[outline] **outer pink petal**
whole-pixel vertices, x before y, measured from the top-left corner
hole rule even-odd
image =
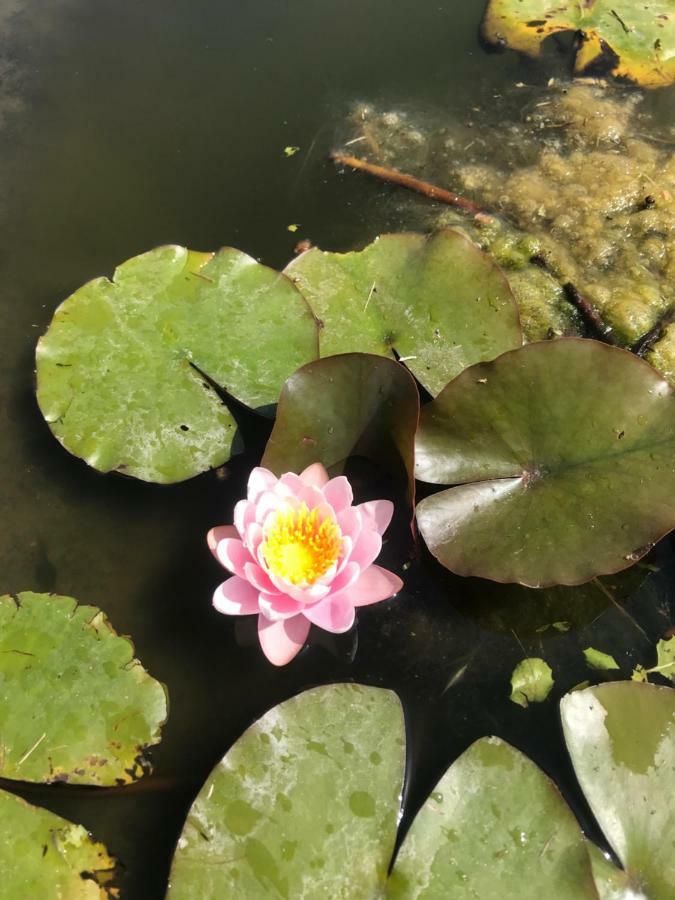
[[[218,587],[213,595],[213,605],[220,612],[227,615],[248,615],[259,612],[258,599],[258,591],[245,580],[237,576],[233,576]]]
[[[349,562],[335,577],[331,585],[331,594],[336,594],[353,584],[359,576],[361,572],[361,567],[355,563]]]
[[[356,563],[363,570],[367,569],[378,557],[382,548],[382,537],[376,530],[364,530],[361,533],[352,551],[350,558],[350,562]]]
[[[360,511],[363,516],[364,520],[370,520],[375,528],[382,536],[390,524],[394,510],[394,506],[392,502],[388,500],[377,500],[375,501],[369,501],[356,507]]]
[[[275,590],[274,586],[265,572],[260,566],[253,562],[247,562],[244,566],[244,578],[248,581],[259,591],[269,594],[274,594]]]
[[[276,484],[277,480],[276,476],[267,469],[260,467],[256,467],[250,472],[248,483],[248,493],[247,491],[248,500],[255,503],[263,492],[272,490]]]
[[[330,480],[323,489],[323,493],[327,502],[331,504],[337,513],[346,508],[350,507],[353,501],[353,492],[350,484],[348,480],[345,476],[339,476]]]
[[[215,552],[215,554],[220,563],[232,573],[240,577],[245,578],[244,566],[253,560],[250,553],[241,540],[227,538],[218,542]]]
[[[308,635],[310,624],[303,616],[299,615],[283,621],[272,622],[261,615],[258,620],[258,634],[262,650],[269,661],[276,666],[281,666],[290,662],[297,654],[302,647]]]
[[[346,596],[347,590],[335,597],[331,595],[318,603],[304,610],[303,614],[309,621],[323,629],[333,633],[344,633],[352,627],[355,617],[354,608]]]
[[[215,527],[210,530],[207,535],[207,543],[209,548],[217,559],[216,546],[222,540],[232,538],[239,538],[239,534],[234,526],[225,525]]]
[[[350,537],[354,543],[361,531],[363,523],[362,516],[359,507],[349,507],[337,513],[336,519],[343,535]]]
[[[362,573],[354,584],[344,590],[338,595],[338,599],[345,599],[355,607],[370,605],[388,599],[398,592],[404,584],[396,574],[376,565],[372,565]]]
[[[322,464],[317,462],[307,467],[299,476],[306,485],[312,486],[321,489],[328,483],[329,479],[328,473]]]
[[[304,608],[304,604],[298,602],[287,596],[276,594],[268,594],[261,592],[259,599],[260,612],[267,618],[272,621],[276,621],[286,619],[299,614]]]

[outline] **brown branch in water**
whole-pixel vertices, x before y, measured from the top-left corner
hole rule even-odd
[[[387,183],[395,184],[416,192],[429,198],[455,207],[470,215],[489,221],[491,217],[487,214],[475,203],[457,194],[391,168],[380,166],[359,158],[335,152],[331,154],[332,161],[339,165],[344,165],[367,173]]]
[[[421,194],[433,200],[450,205],[474,217],[477,221],[486,223],[492,221],[492,216],[470,200],[454,193],[391,168],[380,166],[359,158],[337,152],[333,152],[330,157],[335,164],[347,166],[362,171],[387,183],[398,185]],[[567,297],[576,308],[589,332],[597,339],[612,345],[617,343],[610,326],[605,323],[600,314],[586,297],[571,283],[562,285]],[[531,261],[550,271],[545,259],[541,256],[535,256]]]
[[[675,305],[667,310],[664,314],[650,330],[638,340],[632,348],[632,352],[643,358],[662,337],[668,325],[672,324],[675,320]]]
[[[592,335],[603,342],[615,345],[617,342],[612,332],[611,327],[606,324],[598,311],[592,304],[573,284],[568,282],[562,286],[568,298],[578,311],[582,320]]]

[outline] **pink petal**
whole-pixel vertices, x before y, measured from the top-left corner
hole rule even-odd
[[[233,518],[235,527],[243,539],[247,528],[254,520],[255,510],[255,505],[248,500],[244,499],[237,502],[234,508],[234,514]]]
[[[339,599],[345,598],[355,607],[370,605],[388,599],[398,592],[403,586],[402,580],[393,573],[377,565],[372,565],[362,573],[354,584],[344,590],[338,595]]]
[[[353,501],[353,492],[350,484],[348,480],[345,476],[339,476],[330,480],[323,489],[323,494],[327,502],[335,509],[336,514],[346,508],[350,507]]]
[[[239,534],[234,526],[225,525],[215,527],[210,530],[207,535],[207,544],[212,553],[217,557],[216,550],[217,544],[224,539],[233,538],[239,538]]]
[[[323,492],[318,488],[314,486],[306,484],[299,476],[292,473],[286,473],[280,477],[280,483],[289,489],[292,494],[298,501],[306,503],[310,510],[325,502]]]
[[[361,567],[355,563],[349,562],[336,576],[331,584],[331,593],[335,594],[343,590],[353,584],[357,579],[361,572]]]
[[[258,551],[263,538],[263,534],[261,526],[257,523],[253,521],[247,528],[243,542],[255,560],[258,559]]]
[[[276,621],[286,619],[299,614],[304,609],[304,604],[300,603],[285,595],[261,593],[259,596],[259,602],[260,612],[271,621]]]
[[[337,514],[336,519],[343,535],[350,537],[354,544],[361,531],[363,522],[361,513],[359,507],[348,507]]]
[[[354,562],[363,570],[367,569],[375,560],[380,554],[382,547],[382,537],[376,530],[363,530],[361,533],[352,551],[350,558],[350,562]]]
[[[394,506],[392,502],[388,500],[378,500],[374,501],[369,501],[356,507],[362,514],[365,520],[371,520],[373,525],[380,534],[384,534],[390,523],[394,512]]]
[[[276,666],[281,666],[290,662],[297,654],[302,647],[308,635],[310,624],[304,617],[299,615],[283,621],[272,622],[261,615],[258,620],[258,634],[262,650],[269,661]]]
[[[331,595],[314,605],[306,608],[303,612],[304,617],[321,628],[333,633],[344,633],[352,627],[355,617],[354,608],[346,596],[346,590],[336,597]]]
[[[261,467],[256,467],[251,471],[248,482],[248,500],[255,503],[263,492],[272,490],[277,482],[277,478],[273,473],[266,469]]]
[[[253,562],[247,562],[244,566],[244,578],[252,584],[258,590],[270,594],[276,593],[274,587],[268,576],[260,566]]]
[[[318,488],[322,488],[327,484],[329,477],[325,467],[320,463],[314,463],[306,468],[299,476],[306,485]]]
[[[244,568],[247,563],[252,561],[251,555],[240,539],[226,539],[219,541],[216,547],[215,554],[220,563],[231,572],[240,577],[245,578]]]
[[[245,580],[237,576],[233,576],[218,587],[213,595],[213,605],[220,612],[227,615],[248,615],[259,612],[258,599],[258,591]]]
[[[294,585],[266,569],[268,575],[276,590],[283,594],[287,595],[299,602],[309,604],[314,603],[326,596],[331,590],[331,585],[321,584],[320,581],[306,587]]]

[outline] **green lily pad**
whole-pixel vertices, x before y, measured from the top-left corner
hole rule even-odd
[[[334,471],[342,466],[350,456],[360,456],[371,459],[407,480],[409,497],[413,497],[414,479],[414,437],[419,415],[419,394],[413,379],[403,366],[392,360],[368,354],[345,354],[309,363],[290,377],[284,386],[278,405],[277,418],[261,464],[278,475],[288,471],[300,471],[317,460]]]
[[[219,900],[226,897],[375,897],[381,894],[394,845],[404,764],[404,728],[400,702],[390,691],[350,684],[340,684],[313,689],[272,709],[238,740],[208,779],[190,811],[173,861],[168,900]]]
[[[646,87],[659,87],[668,85],[675,81],[675,12],[671,0],[555,0],[489,0],[483,24],[483,34],[490,43],[510,48],[534,57],[539,55],[542,43],[548,36],[565,31],[578,31],[581,35],[575,61],[575,74],[607,72]]]
[[[113,785],[131,782],[144,774],[144,749],[160,741],[160,729],[167,716],[167,690],[145,671],[134,655],[131,641],[117,635],[103,613],[91,606],[78,606],[74,598],[25,592],[15,596],[0,596],[0,777],[35,782],[65,781],[78,784]]]
[[[317,325],[303,298],[286,277],[261,265],[242,252],[227,247],[214,255],[167,245],[129,260],[118,267],[112,281],[102,277],[86,284],[60,305],[37,348],[37,394],[39,406],[54,435],[68,450],[101,472],[118,471],[143,480],[167,483],[184,480],[228,461],[236,422],[208,382],[208,378],[243,403],[254,408],[275,403],[285,378],[299,366],[318,355]]]
[[[320,356],[356,351],[392,357],[396,354],[431,393],[436,395],[447,382],[473,363],[490,359],[523,343],[517,308],[507,280],[493,260],[459,231],[446,229],[429,237],[417,234],[390,234],[381,237],[361,251],[341,254],[312,249],[295,259],[285,271],[304,294],[322,325],[320,332]]]
[[[565,738],[577,777],[595,817],[625,870],[634,893],[629,896],[648,897],[652,900],[670,900],[675,894],[675,810],[671,801],[675,768],[675,693],[672,689],[634,682],[613,682],[567,695],[561,702],[561,714]]]
[[[393,870],[388,896],[395,899],[454,900],[503,900],[510,898],[554,896],[557,900],[598,900],[585,842],[575,817],[552,782],[527,757],[496,737],[478,740],[452,765],[437,785],[415,820],[404,842]]]
[[[459,485],[424,499],[416,509],[421,533],[434,555],[453,572],[536,587],[580,584],[598,575],[620,571],[640,559],[658,539],[675,527],[675,401],[672,388],[647,364],[628,352],[590,340],[567,338],[531,344],[463,372],[432,402],[423,408],[416,443],[416,472],[421,481]]]
[[[92,840],[84,827],[72,823],[48,811],[28,804],[18,797],[0,790],[0,871],[2,875],[0,895],[7,900],[58,900],[105,900],[119,895],[110,885],[116,865],[103,845]]]
[[[532,702],[543,702],[548,696],[553,686],[554,682],[552,671],[550,667],[542,658],[528,658],[521,661],[516,667],[511,678],[512,691],[510,697],[511,701],[525,708]]]
[[[659,640],[656,647],[657,653],[657,661],[656,666],[648,670],[649,673],[658,673],[671,681],[675,682],[675,635],[667,640]]]
[[[635,900],[636,895],[631,892],[630,880],[626,873],[613,864],[595,845],[589,843],[588,848],[594,880],[600,900]]]

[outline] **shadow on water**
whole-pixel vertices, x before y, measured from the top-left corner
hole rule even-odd
[[[476,38],[483,2],[420,4],[412,0],[291,3],[199,0],[134,4],[77,0],[0,2],[0,131],[0,221],[3,227],[0,382],[0,508],[5,526],[0,532],[3,591],[53,590],[102,607],[118,631],[132,635],[144,666],[169,686],[171,709],[162,744],[152,752],[155,773],[136,785],[107,791],[64,786],[2,785],[90,828],[124,863],[123,896],[129,900],[162,898],[173,848],[190,803],[212,767],[248,724],[273,705],[312,685],[346,679],[390,687],[404,699],[410,737],[406,822],[450,762],[476,738],[494,732],[525,751],[556,779],[591,833],[595,833],[563,748],[556,704],[563,692],[589,676],[580,650],[590,645],[615,655],[625,676],[637,662],[651,663],[654,643],[672,624],[669,600],[674,573],[669,543],[654,571],[642,569],[578,591],[537,593],[453,578],[419,548],[411,548],[409,521],[401,504],[383,554],[382,564],[403,573],[405,588],[395,600],[360,612],[356,631],[336,637],[312,633],[310,644],[291,665],[278,671],[263,659],[249,623],[237,623],[213,611],[210,598],[223,573],[204,545],[207,528],[231,520],[234,503],[243,495],[248,472],[259,460],[269,422],[247,414],[239,421],[247,451],[221,471],[168,488],[97,474],[58,446],[39,415],[33,394],[33,348],[58,303],[76,287],[144,249],[172,241],[203,250],[231,243],[274,266],[284,266],[301,237],[335,250],[363,244],[379,232],[409,227],[407,200],[368,180],[342,177],[325,160],[347,111],[358,98],[421,109],[450,109],[501,97],[502,86],[567,72],[554,52],[547,67],[537,68],[510,55],[484,56]],[[554,669],[555,686],[549,701],[525,710],[508,701],[510,672],[525,655],[543,655]],[[372,479],[353,467],[360,499],[396,494],[383,472]],[[565,634],[547,626],[562,620],[573,625]],[[282,152],[288,144],[302,149],[290,159]],[[665,115],[673,101],[659,98]]]

